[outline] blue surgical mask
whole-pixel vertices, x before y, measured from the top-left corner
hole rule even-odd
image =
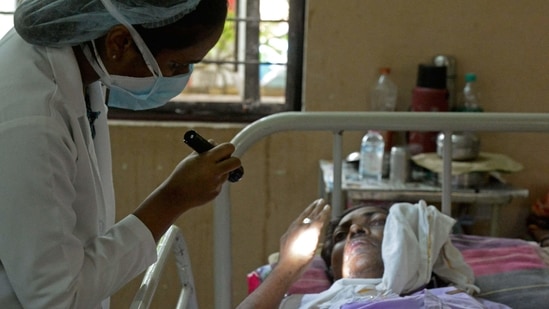
[[[81,47],[84,54],[93,68],[99,76],[101,80],[109,89],[109,95],[107,103],[108,107],[113,107],[134,110],[142,110],[155,108],[163,105],[183,91],[190,77],[193,70],[193,66],[189,64],[189,72],[185,74],[169,77],[164,77],[154,57],[138,33],[134,28],[116,9],[110,1],[104,1],[104,5],[111,14],[128,29],[136,45],[141,52],[144,60],[153,76],[147,77],[135,77],[115,75],[110,75],[103,63],[93,40],[91,42],[93,53],[90,50],[90,44],[82,44]]]
[[[109,87],[109,95],[107,105],[112,107],[135,110],[140,110],[156,108],[165,104],[171,99],[180,94],[185,87],[192,73],[192,64],[188,73],[171,77],[149,77],[141,78],[111,75],[112,83]]]
[[[83,44],[82,49],[88,60],[98,75],[105,86],[109,88],[109,95],[107,103],[108,107],[113,107],[132,110],[142,110],[155,108],[166,104],[168,101],[181,93],[187,84],[193,70],[193,64],[189,65],[189,71],[188,73],[170,77],[159,76],[141,77],[135,77],[115,75],[110,75],[106,69],[92,41],[93,56],[88,44]]]

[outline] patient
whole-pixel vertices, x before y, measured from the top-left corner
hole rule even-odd
[[[441,213],[434,207],[421,202],[417,204],[399,203],[391,207],[390,211],[382,207],[363,205],[348,210],[328,225],[321,255],[326,264],[333,283],[330,289],[318,294],[292,295],[283,301],[281,308],[367,308],[374,303],[385,304],[385,308],[425,308],[429,302],[434,301],[438,304],[444,304],[449,308],[507,308],[509,307],[469,296],[474,292],[478,292],[478,288],[473,284],[474,280],[473,272],[463,260],[461,254],[450,242],[449,235],[455,220]]]

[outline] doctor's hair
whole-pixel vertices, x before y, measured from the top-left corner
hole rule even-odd
[[[173,23],[157,28],[147,28],[140,25],[134,25],[153,55],[157,55],[161,50],[177,50],[193,46],[210,35],[220,27],[223,27],[227,16],[228,6],[227,0],[200,0],[195,10],[186,15]]]

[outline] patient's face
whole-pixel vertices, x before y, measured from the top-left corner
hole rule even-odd
[[[383,274],[384,268],[381,253],[381,248],[384,228],[387,217],[387,210],[372,206],[368,206],[359,208],[344,216],[335,229],[333,235],[333,239],[334,245],[331,258],[333,274],[335,280],[342,278],[381,278]]]

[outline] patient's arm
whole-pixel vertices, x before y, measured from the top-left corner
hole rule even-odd
[[[313,259],[319,240],[320,234],[329,217],[330,211],[330,207],[321,199],[314,202],[305,209],[289,227],[285,234],[281,237],[279,262],[262,284],[243,301],[237,308],[242,309],[255,308],[253,309],[270,308],[274,308],[278,307],[286,292],[291,286],[300,276]]]

